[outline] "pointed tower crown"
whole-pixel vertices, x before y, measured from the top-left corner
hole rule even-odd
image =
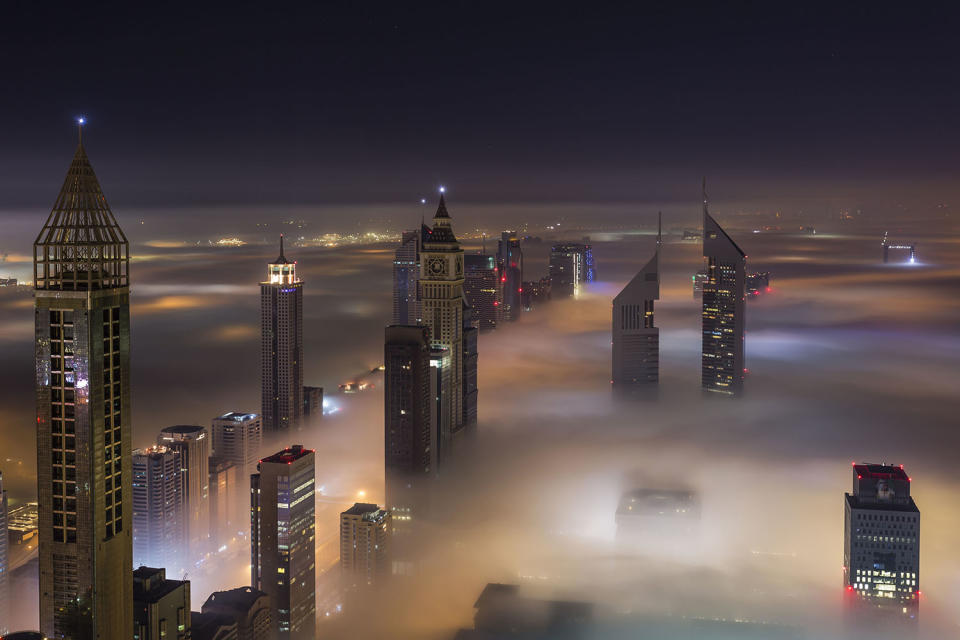
[[[129,255],[129,243],[112,213],[81,142],[78,146],[62,187],[49,216],[34,243],[34,285],[36,289],[73,291],[123,287],[128,285]]]
[[[456,244],[457,240],[452,230],[452,220],[447,210],[444,194],[441,192],[438,207],[433,219],[434,225],[430,236],[427,242],[434,244],[442,243],[449,244]]]
[[[296,275],[296,262],[287,260],[284,253],[283,235],[281,233],[280,240],[280,253],[275,261],[268,263],[268,283],[279,285],[291,285],[299,281]]]

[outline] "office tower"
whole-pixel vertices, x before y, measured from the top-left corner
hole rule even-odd
[[[237,640],[271,640],[273,627],[271,621],[271,605],[269,596],[264,592],[248,586],[212,593],[202,607],[202,614],[224,616],[236,625],[237,633]]]
[[[314,452],[299,445],[294,445],[259,461],[258,473],[251,475],[251,579],[253,587],[269,595],[275,640],[313,640],[315,633],[315,512]]]
[[[707,275],[703,284],[702,303],[702,384],[703,390],[730,395],[737,395],[742,392],[745,369],[744,356],[745,302],[745,254],[709,214],[704,182],[703,203],[703,253]]]
[[[134,640],[185,640],[191,637],[190,581],[167,580],[165,569],[142,566],[133,572],[134,627],[133,636]]]
[[[473,308],[464,300],[463,313],[462,346],[463,358],[462,381],[462,392],[463,422],[464,426],[476,425],[478,416],[478,328],[473,325]]]
[[[757,272],[746,275],[745,287],[747,296],[753,298],[770,291],[769,278],[771,273],[767,272]]]
[[[211,456],[209,460],[209,486],[210,534],[213,548],[223,544],[238,532],[247,529],[247,509],[239,509],[246,496],[246,476],[242,468],[232,461]]]
[[[572,243],[554,244],[551,250],[549,265],[549,273],[551,280],[552,293],[560,297],[579,297],[586,283],[595,281],[595,269],[592,251],[590,244]]]
[[[229,616],[213,613],[205,613],[195,611],[191,613],[191,640],[238,640],[238,633],[237,624]]]
[[[552,281],[549,276],[545,276],[536,281],[524,282],[521,300],[525,311],[529,311],[537,306],[551,300]]]
[[[452,436],[450,407],[452,403],[453,383],[451,351],[444,347],[432,346],[430,354],[431,375],[430,379],[432,404],[431,413],[431,429],[435,453],[436,467],[438,471],[445,462],[451,451]]]
[[[420,278],[420,255],[423,244],[431,233],[430,228],[422,224],[418,230],[403,232],[400,245],[395,254],[393,266],[393,325],[415,325],[421,323],[420,298],[420,293],[418,289],[418,282]]]
[[[351,508],[341,514],[340,543],[340,564],[345,586],[350,587],[374,584],[382,574],[389,573],[389,541],[391,522],[391,513],[375,504],[355,503]]]
[[[7,494],[3,487],[3,479],[2,472],[0,472],[0,636],[9,631],[9,575],[10,571],[9,560],[8,521],[8,509]]]
[[[506,231],[501,233],[501,238],[498,243],[497,264],[503,289],[502,295],[501,316],[504,321],[511,321],[519,319],[522,309],[521,299],[523,275],[523,256],[519,238],[514,231]]]
[[[917,619],[920,592],[919,559],[920,512],[910,494],[911,480],[901,466],[853,463],[853,494],[845,493],[844,550],[844,582],[848,597],[853,598],[853,604],[863,605],[865,609],[893,613],[909,619]]]
[[[384,434],[386,505],[397,514],[400,521],[406,523],[424,498],[424,486],[436,464],[436,451],[432,426],[432,409],[435,402],[431,396],[430,340],[428,328],[420,326],[390,326],[385,329],[384,363],[385,367],[384,410]]]
[[[268,264],[268,280],[261,283],[261,347],[262,415],[263,427],[267,432],[285,431],[292,427],[298,427],[302,410],[303,364],[303,281],[296,276],[296,263],[286,260],[283,249],[283,239],[281,235],[280,254],[274,262]]]
[[[133,483],[133,550],[134,562],[139,566],[148,566],[174,568],[182,570],[190,567],[189,559],[182,554],[187,540],[186,533],[186,500],[181,451],[159,446],[135,450],[132,455]]]
[[[496,328],[500,316],[501,302],[503,295],[503,285],[494,256],[469,254],[464,256],[465,263],[464,294],[474,312],[472,325],[482,330],[491,330]]]
[[[262,424],[261,417],[255,413],[228,412],[212,420],[212,443],[213,453],[218,459],[231,461],[240,467],[244,475],[253,472],[258,461],[262,438]]]
[[[127,640],[133,627],[131,493],[132,488],[130,411],[129,244],[110,210],[81,142],[51,212],[34,244],[35,334],[38,473],[40,630],[48,637],[86,634],[99,640]],[[78,630],[66,607],[79,603],[91,610]]]
[[[186,491],[185,511],[187,516],[186,534],[192,555],[197,556],[205,552],[209,536],[209,470],[210,440],[204,427],[193,425],[177,425],[162,429],[157,443],[180,452],[183,483]]]
[[[451,434],[459,431],[463,425],[462,394],[462,369],[463,365],[462,338],[463,280],[464,276],[463,253],[453,232],[443,193],[433,220],[434,224],[431,234],[424,244],[421,253],[421,278],[419,283],[422,299],[423,324],[430,328],[431,345],[448,349],[450,354],[450,368],[451,388],[449,408],[449,421]]]
[[[323,415],[322,411],[323,403],[323,387],[309,386],[304,386],[302,391],[303,399],[302,420],[306,423],[311,423],[315,420],[321,419]]]
[[[654,302],[659,299],[659,256],[661,241],[658,219],[657,249],[649,261],[614,299],[612,322],[612,383],[615,391],[628,393],[658,382],[659,378],[659,330],[654,324]]]

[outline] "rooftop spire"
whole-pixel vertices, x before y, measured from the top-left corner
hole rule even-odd
[[[657,245],[658,251],[662,243],[662,211],[658,211],[658,226],[657,241]]]
[[[446,207],[444,193],[442,190],[441,193],[437,211],[434,217],[435,219],[440,218],[450,218]]]
[[[77,119],[78,137],[78,145],[82,145],[82,130],[85,123],[85,117],[80,115]]]
[[[287,264],[290,262],[285,258],[284,251],[284,237],[282,233],[280,235],[280,253],[278,257],[272,264]]]

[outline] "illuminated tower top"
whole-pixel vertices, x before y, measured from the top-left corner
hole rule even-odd
[[[65,180],[49,216],[34,243],[34,287],[40,290],[85,291],[128,286],[129,257],[129,243],[117,222],[106,200],[83,146],[80,141],[67,173]]]
[[[441,186],[441,193],[438,207],[433,219],[433,229],[429,236],[425,239],[425,243],[429,245],[453,245],[454,250],[459,248],[458,242],[452,230],[452,220],[447,210],[444,194],[445,190]]]
[[[296,276],[296,262],[287,260],[284,254],[283,236],[281,233],[280,240],[280,255],[272,262],[268,264],[268,284],[290,285],[300,281]]]

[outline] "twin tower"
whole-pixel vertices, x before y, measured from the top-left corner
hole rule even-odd
[[[703,204],[703,255],[706,262],[707,278],[703,286],[701,331],[702,335],[701,368],[701,386],[706,391],[735,396],[742,392],[745,371],[744,354],[746,255],[710,215],[704,187]],[[654,323],[654,302],[660,298],[660,254],[662,234],[658,219],[657,247],[654,255],[647,264],[614,299],[612,322],[612,384],[615,391],[625,395],[639,394],[655,388],[659,380],[659,329]]]

